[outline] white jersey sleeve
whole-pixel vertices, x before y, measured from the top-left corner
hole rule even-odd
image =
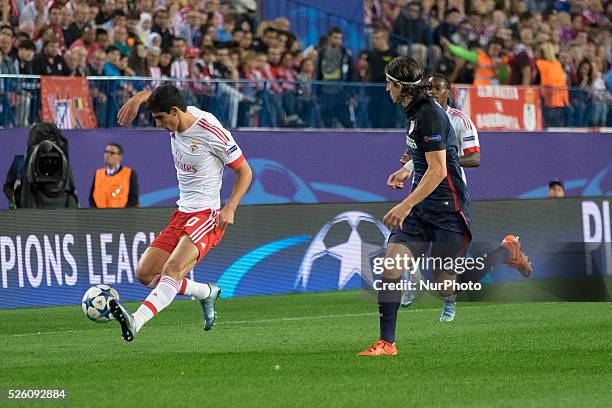
[[[478,133],[476,127],[470,118],[466,115],[464,115],[465,121],[465,132],[462,136],[460,142],[463,155],[471,153],[480,151],[480,147]]]
[[[460,146],[459,155],[462,156],[471,153],[480,151],[480,147],[477,129],[471,119],[463,112],[457,109],[449,108],[447,111],[451,124],[454,129]]]

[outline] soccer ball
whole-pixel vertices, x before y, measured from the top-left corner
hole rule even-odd
[[[101,284],[93,286],[87,290],[82,299],[82,309],[84,314],[92,321],[100,323],[104,323],[114,319],[108,308],[108,301],[112,298],[119,300],[119,295],[117,291],[108,285]]]

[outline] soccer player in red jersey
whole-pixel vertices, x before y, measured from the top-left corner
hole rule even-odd
[[[163,85],[152,91],[142,91],[125,103],[118,113],[119,125],[128,125],[136,116],[141,104],[146,103],[155,120],[156,126],[170,131],[170,143],[179,185],[178,210],[174,212],[166,229],[154,240],[141,257],[136,272],[139,281],[152,289],[143,304],[132,315],[116,299],[109,302],[110,311],[120,324],[123,340],[132,341],[142,326],[171,304],[177,294],[190,296],[200,301],[203,310],[204,330],[211,330],[215,320],[215,303],[221,291],[216,283],[198,283],[185,277],[206,254],[220,242],[227,227],[233,224],[237,206],[248,188],[252,179],[252,171],[231,133],[224,128],[214,115],[191,106],[187,107],[178,89],[172,85]],[[220,192],[224,166],[230,167],[237,175],[229,201],[220,209]]]

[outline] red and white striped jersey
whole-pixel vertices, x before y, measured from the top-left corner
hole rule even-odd
[[[469,117],[469,116],[460,110],[448,107],[446,111],[447,115],[454,130],[459,144],[458,149],[458,155],[461,156],[474,152],[479,152],[480,148],[478,134],[476,127]]]
[[[469,116],[460,110],[448,107],[446,111],[447,115],[456,135],[458,145],[457,146],[459,157],[471,153],[480,151],[480,148],[478,134],[476,127],[469,117]],[[463,181],[467,186],[467,182],[464,169],[461,166],[461,173]]]
[[[244,161],[244,157],[240,148],[236,143],[229,131],[224,128],[213,114],[200,110],[193,106],[189,106],[186,110],[196,116],[196,123],[184,132],[175,132],[171,134],[171,147],[178,179],[180,192],[178,201],[179,211],[188,213],[202,211],[206,209],[216,210],[220,208],[220,193],[224,166],[235,167]]]

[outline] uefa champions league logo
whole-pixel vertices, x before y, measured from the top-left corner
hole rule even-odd
[[[369,284],[373,281],[372,264],[374,258],[383,254],[390,232],[384,224],[367,213],[356,211],[350,211],[338,215],[324,225],[312,240],[304,257],[296,278],[295,289],[307,291],[313,270],[318,261],[325,257],[331,257],[337,259],[340,263],[337,285],[335,289],[342,290],[356,274]],[[334,240],[329,239],[334,229],[341,229],[348,224],[348,228],[344,228],[345,232],[339,237],[337,233]]]

